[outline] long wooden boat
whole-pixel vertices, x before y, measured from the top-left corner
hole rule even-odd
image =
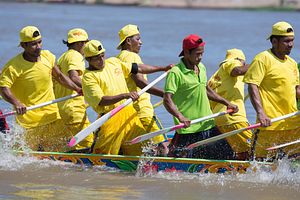
[[[19,151],[17,154],[33,156],[39,159],[47,159],[56,161],[60,161],[69,162],[77,165],[90,166],[105,166],[114,168],[126,171],[135,172],[138,168],[145,172],[149,172],[147,171],[156,172],[162,171],[169,172],[174,172],[205,173],[245,173],[248,169],[255,170],[255,169],[252,163],[247,161],[223,160],[194,159],[186,158],[155,157],[132,156],[112,155],[93,154],[71,153],[43,152],[34,152],[26,153]],[[255,166],[262,166],[267,167],[271,170],[274,166],[274,164],[269,162],[255,162]]]

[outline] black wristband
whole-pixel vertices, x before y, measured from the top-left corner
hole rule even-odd
[[[138,64],[136,63],[132,63],[132,67],[131,72],[133,74],[137,74],[138,72]]]

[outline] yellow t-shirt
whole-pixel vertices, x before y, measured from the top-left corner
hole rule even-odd
[[[9,61],[4,67],[1,74],[0,79],[0,86],[10,88],[14,96],[20,101],[28,107],[49,101],[54,100],[53,86],[52,79],[52,70],[55,65],[55,57],[50,51],[46,50],[41,51],[40,61],[36,62],[32,62],[26,61],[23,57],[22,53],[16,56]],[[48,124],[60,118],[58,110],[57,104],[53,104],[46,106],[26,112],[26,114],[16,116],[17,122],[26,128],[31,128]]]
[[[153,107],[151,103],[151,98],[149,93],[145,93],[141,95],[137,101],[133,103],[134,108],[135,108],[138,113],[139,118],[150,117],[152,117],[154,115],[154,111]],[[143,63],[139,55],[136,53],[125,50],[122,50],[118,56],[117,56],[120,60],[124,62],[131,63],[143,64]],[[135,83],[133,79],[130,76],[126,78],[126,81],[129,91],[135,91],[139,92],[141,90]],[[147,80],[147,76],[145,75],[143,75],[146,80]]]
[[[254,84],[258,86],[263,108],[265,113],[269,118],[273,118],[297,111],[296,98],[296,86],[299,85],[299,74],[297,64],[293,59],[288,56],[287,55],[284,61],[276,57],[270,50],[266,50],[256,55],[244,77],[244,82]],[[288,130],[295,129],[299,127],[300,121],[300,115],[295,117],[291,118],[274,123],[269,127],[263,128],[261,129],[268,130]]]
[[[58,104],[60,114],[62,118],[66,124],[81,123],[86,113],[86,105],[84,101],[84,96],[78,96],[80,97],[73,98],[66,101],[60,102]],[[85,70],[85,62],[83,57],[77,50],[70,49],[61,56],[58,61],[58,66],[63,73],[67,76],[70,70],[75,70],[79,73],[79,77],[82,79],[83,74]],[[56,98],[59,98],[73,94],[76,94],[77,92],[69,89],[56,82],[55,81],[54,88],[54,93]]]
[[[229,59],[223,61],[220,65],[220,67],[210,79],[207,84],[217,93],[232,103],[238,106],[239,112],[232,115],[226,115],[215,118],[216,125],[219,126],[228,125],[233,123],[242,122],[247,122],[246,113],[244,103],[244,87],[243,76],[238,76],[234,77],[230,75],[232,71],[235,67],[242,66],[241,62],[235,59]],[[225,111],[227,107],[220,103],[210,101],[212,111],[215,113]]]
[[[105,60],[105,67],[101,70],[96,70],[92,71],[86,70],[83,76],[82,83],[82,87],[85,99],[92,108],[99,114],[106,113],[125,102],[125,100],[120,101],[114,104],[105,106],[99,106],[99,102],[101,101],[103,96],[113,96],[118,95],[122,93],[129,93],[126,83],[125,79],[130,75],[132,67],[132,63],[127,63],[120,61],[117,57],[112,57]]]

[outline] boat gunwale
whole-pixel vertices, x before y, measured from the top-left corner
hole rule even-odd
[[[118,155],[97,154],[75,153],[50,152],[46,152],[30,151],[27,152],[23,151],[14,151],[15,153],[23,155],[44,156],[49,156],[62,157],[64,156],[68,157],[85,158],[90,158],[90,157],[102,159],[119,160],[123,160],[138,161],[141,159],[152,159],[156,162],[165,162],[176,163],[197,164],[220,164],[218,163],[233,165],[250,165],[255,162],[256,163],[260,165],[273,165],[274,163],[275,162],[270,162],[250,161],[228,160],[221,160],[207,159],[185,158],[163,157],[134,156]]]

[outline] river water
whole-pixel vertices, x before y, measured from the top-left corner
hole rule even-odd
[[[11,3],[0,3],[1,10],[0,15],[0,66],[4,65],[9,59],[21,51],[19,44],[19,30],[24,26],[32,24],[40,28],[43,38],[43,48],[51,51],[58,57],[66,50],[66,46],[62,44],[61,40],[66,38],[68,29],[79,27],[87,30],[90,39],[97,39],[102,41],[108,57],[118,54],[116,47],[118,43],[118,30],[128,23],[137,24],[141,31],[143,43],[141,54],[144,63],[156,65],[164,65],[178,62],[182,39],[188,34],[196,33],[202,36],[206,42],[206,46],[203,61],[207,68],[208,78],[212,75],[224,57],[227,49],[232,48],[239,48],[243,50],[249,63],[257,53],[270,47],[270,42],[265,39],[270,33],[272,24],[282,20],[290,22],[294,27],[296,35],[294,48],[291,55],[296,61],[300,61],[300,41],[297,33],[300,32],[300,12],[225,10],[174,9],[88,5],[55,4]],[[0,148],[0,199],[84,199],[110,199],[114,200],[125,199],[225,199],[261,199],[265,200],[278,199],[299,199],[300,191],[300,171],[290,172],[287,161],[283,161],[275,172],[270,172],[263,170],[242,175],[218,175],[212,174],[196,175],[180,173],[162,173],[144,176],[136,176],[135,174],[119,172],[113,169],[101,168],[87,168],[48,161],[39,161],[29,157],[19,158],[10,153],[10,146],[6,144]],[[173,125],[172,119],[162,106],[156,108],[156,112],[165,127]],[[246,106],[248,118],[251,123],[255,122],[255,114],[248,100]],[[13,117],[8,117],[10,127],[14,129],[14,135],[20,135],[21,130],[15,125]],[[1,101],[0,107],[4,112],[12,110],[8,103]],[[89,117],[94,121],[97,115],[89,109]],[[149,75],[151,81],[159,74]],[[153,97],[153,104],[161,100]],[[157,85],[163,87],[163,81]]]

